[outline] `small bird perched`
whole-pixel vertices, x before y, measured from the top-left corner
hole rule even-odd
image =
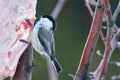
[[[45,15],[40,18],[40,19],[35,25],[34,30],[33,28],[32,38],[31,40],[33,48],[40,54],[46,58],[47,59],[51,60],[51,62],[53,65],[53,66],[57,72],[58,73],[59,73],[63,70],[62,69],[55,56],[55,51],[54,36],[54,32],[56,28],[56,23],[54,19],[50,16],[49,15]]]

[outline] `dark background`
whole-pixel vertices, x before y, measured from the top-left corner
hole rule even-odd
[[[60,63],[63,68],[63,72],[59,75],[60,80],[72,80],[72,77],[68,76],[68,74],[75,74],[79,63],[84,46],[91,26],[92,19],[85,5],[84,0],[67,0],[57,19],[56,18],[57,25],[57,29],[55,33],[55,37],[56,55]],[[46,61],[38,54],[34,53],[34,58],[36,62],[37,63],[41,63],[42,65],[41,67],[37,68],[33,68],[33,75],[32,80],[49,80],[46,64]],[[42,15],[47,14],[51,14],[58,0],[38,0],[37,7],[37,12],[36,17],[38,18]],[[114,65],[109,65],[107,73],[106,78],[105,80],[110,80],[111,76],[120,74],[120,68]],[[96,53],[93,56],[92,62],[90,66],[90,72],[94,71],[99,63],[101,59]],[[113,53],[111,61],[120,61],[120,57],[119,59],[120,54],[120,50],[119,49],[115,49],[114,54]],[[95,51],[99,49],[103,54],[104,51],[104,46],[100,38],[97,43],[97,45]],[[115,7],[116,7],[119,0],[110,0],[111,2],[112,9],[114,12]],[[119,25],[119,18],[118,16],[116,24]]]

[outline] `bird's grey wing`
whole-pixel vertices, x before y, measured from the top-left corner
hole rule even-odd
[[[46,52],[46,54],[47,52],[49,56],[53,56],[55,51],[54,40],[54,35],[50,32],[46,31],[48,32],[41,30],[43,29],[39,29],[38,34],[39,39],[41,43],[42,44],[44,49]]]

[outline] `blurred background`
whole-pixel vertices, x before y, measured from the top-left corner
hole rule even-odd
[[[73,80],[73,78],[67,75],[70,74],[75,74],[78,67],[79,63],[82,53],[87,37],[91,26],[92,19],[85,5],[84,0],[67,0],[62,9],[56,20],[57,24],[57,29],[55,33],[55,36],[56,56],[61,65],[63,69],[63,71],[59,76],[59,80]],[[41,56],[34,51],[34,58],[36,63],[39,63],[43,65],[41,67],[33,68],[33,75],[32,80],[49,80],[49,79],[46,62]],[[38,0],[37,7],[36,12],[37,10],[36,17],[38,18],[42,15],[47,14],[51,15],[52,12],[58,0]],[[106,78],[105,80],[110,80],[111,76],[120,74],[120,68],[114,65],[109,65],[107,73]],[[96,53],[94,53],[91,65],[90,66],[90,72],[94,71],[99,63],[101,59]],[[114,53],[112,56],[111,61],[120,61],[120,57],[119,59],[120,53],[120,49],[115,49]],[[100,38],[97,43],[97,45],[95,51],[100,50],[102,54],[104,51],[104,46]],[[112,9],[114,12],[115,7],[116,7],[119,0],[110,0],[111,2]],[[117,18],[117,20],[116,24],[119,25],[120,25],[120,18]]]
[[[63,69],[63,71],[59,76],[59,80],[70,80],[74,79],[71,77],[67,75],[70,74],[75,74],[78,67],[78,66],[82,53],[87,37],[91,26],[92,19],[85,5],[84,0],[67,0],[64,5],[61,11],[56,20],[57,24],[57,29],[55,33],[55,38],[56,54],[57,58],[61,65]],[[34,58],[36,63],[41,63],[42,65],[41,67],[37,68],[33,68],[33,75],[32,80],[49,80],[49,79],[46,62],[39,54],[34,53]],[[38,18],[42,15],[47,14],[51,15],[52,12],[58,0],[38,0],[37,7],[36,12],[37,10],[36,17]],[[114,65],[109,65],[107,73],[106,78],[105,80],[110,80],[111,76],[120,74],[120,68]],[[92,62],[90,66],[90,72],[94,71],[99,63],[101,59],[96,53],[93,56]],[[114,53],[112,56],[111,61],[120,61],[119,54],[120,56],[120,50],[118,49],[117,48],[114,52]],[[104,51],[104,46],[100,38],[97,43],[97,45],[95,51],[100,50],[102,54]],[[119,0],[110,0],[111,2],[112,9],[114,12],[115,7],[116,7]],[[119,22],[120,22],[119,17],[116,23],[116,24],[120,25]]]

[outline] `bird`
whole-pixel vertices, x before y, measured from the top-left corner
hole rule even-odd
[[[44,15],[42,16],[41,16],[40,20],[38,20],[33,29],[31,42],[33,47],[35,50],[36,51],[41,55],[44,57],[46,58],[44,59],[50,60],[50,61],[53,66],[55,70],[58,74],[61,72],[62,72],[62,68],[58,61],[57,60],[55,54],[55,46],[54,37],[54,33],[56,29],[56,22],[52,16],[48,15]]]

